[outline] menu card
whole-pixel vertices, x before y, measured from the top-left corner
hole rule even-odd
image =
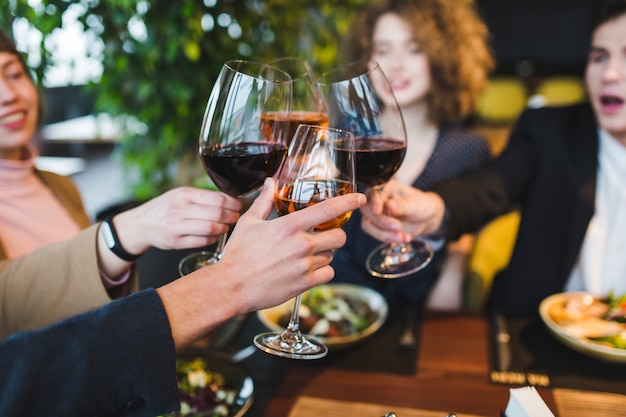
[[[505,417],[554,417],[554,415],[548,407],[537,391],[534,386],[527,386],[523,387],[510,389],[510,396],[505,413]]]

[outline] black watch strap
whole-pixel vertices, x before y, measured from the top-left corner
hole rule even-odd
[[[138,259],[142,254],[137,255],[129,253],[124,249],[119,240],[118,235],[115,228],[112,220],[114,216],[110,216],[104,220],[102,225],[103,231],[103,235],[108,248],[117,256],[122,259],[126,261],[132,262]]]

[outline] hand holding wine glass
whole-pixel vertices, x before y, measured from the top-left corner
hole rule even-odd
[[[356,186],[354,174],[354,138],[350,132],[323,126],[299,125],[279,174],[275,202],[275,207],[279,216],[284,216],[333,197],[356,192]],[[299,314],[301,295],[297,295],[290,320],[285,332],[268,332],[257,335],[254,339],[255,346],[264,351],[279,356],[297,359],[315,359],[327,355],[327,347],[312,337],[303,335],[299,329]],[[337,218],[316,226],[313,231],[322,231],[343,226],[350,219],[351,211]]]
[[[329,109],[329,124],[351,131],[355,137],[356,178],[358,183],[379,191],[394,175],[402,163],[406,150],[407,137],[401,112],[386,78],[376,62],[363,63],[355,62],[320,76],[320,83],[325,93]],[[433,255],[433,250],[428,242],[422,239],[416,239],[409,244],[383,244],[370,253],[366,261],[366,268],[373,276],[383,278],[396,278],[408,275],[421,269],[429,263]]]
[[[291,108],[292,88],[291,77],[282,71],[262,64],[247,61],[234,60],[226,62],[223,66],[209,98],[204,115],[199,140],[199,153],[203,167],[218,188],[223,192],[234,197],[241,197],[256,190],[264,181],[266,177],[274,175],[282,162],[287,149],[288,131],[284,124],[274,122],[275,120],[288,118]],[[216,251],[211,257],[203,256],[185,258],[191,261],[191,266],[181,264],[178,270],[190,271],[202,266],[218,262],[227,235],[223,235],[218,243]]]

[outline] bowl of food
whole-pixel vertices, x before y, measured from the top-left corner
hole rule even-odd
[[[388,306],[383,296],[375,290],[362,286],[350,284],[329,284],[315,287],[303,294],[300,312],[300,329],[303,333],[313,336],[330,348],[344,348],[359,343],[376,332],[384,323],[388,314]],[[281,331],[286,328],[293,306],[293,299],[280,305],[257,312],[258,318],[269,329],[273,331]]]
[[[176,369],[181,405],[180,411],[171,413],[162,417],[242,417],[251,405],[254,397],[255,389],[252,378],[240,367],[235,363],[200,352],[188,352],[177,356]]]
[[[582,292],[569,292],[552,295],[543,300],[539,308],[540,315],[550,332],[560,341],[571,348],[581,353],[606,361],[626,363],[626,295],[620,296],[598,297]]]

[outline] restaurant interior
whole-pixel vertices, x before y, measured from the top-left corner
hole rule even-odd
[[[262,313],[237,317],[224,324],[213,340],[201,340],[192,353],[210,357],[217,369],[240,384],[236,403],[227,416],[287,416],[292,417],[335,416],[381,417],[393,413],[399,417],[443,417],[452,413],[459,417],[503,416],[518,388],[532,386],[554,416],[621,416],[626,408],[626,354],[604,355],[561,336],[539,317],[509,318],[505,324],[483,313],[484,298],[493,275],[507,264],[520,216],[516,211],[490,222],[477,236],[466,272],[463,311],[425,311],[408,325],[402,320],[390,320],[388,311],[372,333],[360,335],[356,340],[332,342],[328,357],[313,361],[298,361],[273,357],[250,347],[253,336],[269,325]],[[592,0],[476,0],[489,31],[497,64],[471,123],[487,138],[494,156],[506,146],[508,135],[519,114],[526,108],[567,105],[586,100],[582,76],[587,55],[586,25]],[[100,112],[96,98],[99,89],[83,85],[44,87],[46,115],[39,138],[40,166],[72,177],[81,191],[88,213],[95,222],[106,213],[134,204],[138,198],[128,191],[137,177],[128,168],[122,136],[114,118]],[[162,251],[153,249],[138,261],[142,287],[157,287],[178,277],[178,260],[193,251]],[[397,341],[408,327],[418,341],[409,347],[399,347]],[[509,417],[545,415],[526,411],[510,411]]]

